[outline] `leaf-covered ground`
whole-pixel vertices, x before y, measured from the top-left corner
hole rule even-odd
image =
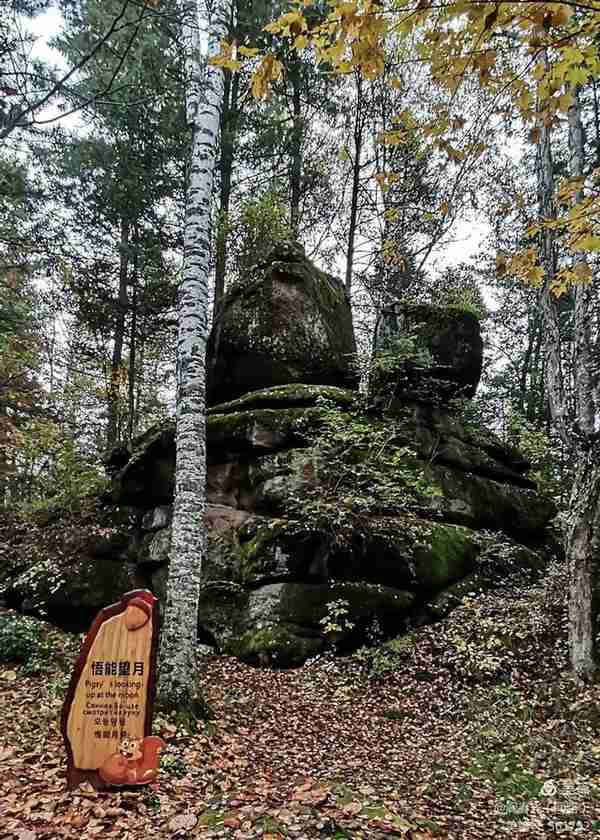
[[[578,688],[567,674],[562,570],[556,568],[543,584],[529,590],[511,589],[469,600],[445,622],[422,629],[396,643],[346,659],[321,658],[293,671],[257,670],[225,657],[204,657],[201,678],[216,717],[193,734],[178,730],[166,720],[156,719],[156,728],[169,743],[159,781],[144,790],[99,793],[84,787],[69,793],[65,787],[63,750],[57,720],[77,641],[53,631],[46,637],[53,656],[43,675],[31,676],[21,666],[0,665],[0,838],[41,838],[239,838],[405,838],[600,837],[600,687]]]

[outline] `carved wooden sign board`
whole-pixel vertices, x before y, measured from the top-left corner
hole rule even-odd
[[[162,739],[151,736],[158,636],[157,598],[147,590],[137,590],[125,594],[120,602],[104,609],[97,615],[85,640],[73,672],[62,713],[61,728],[67,751],[67,779],[70,789],[87,780],[97,788],[113,785],[138,785],[150,783],[157,775],[160,749],[165,746]]]

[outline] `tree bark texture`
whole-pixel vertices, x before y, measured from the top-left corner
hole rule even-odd
[[[137,426],[137,422],[135,409],[136,375],[137,335],[137,295],[138,273],[137,267],[138,255],[138,244],[136,240],[136,249],[134,255],[134,266],[132,282],[131,305],[131,316],[129,350],[128,395],[128,415],[127,438],[130,445],[134,437]]]
[[[299,62],[294,60],[290,68],[290,80],[292,88],[292,98],[293,120],[291,143],[290,188],[291,192],[290,207],[290,224],[293,237],[297,239],[299,235],[300,217],[301,181],[302,173],[302,149],[303,125],[301,95],[301,84],[302,80]]]
[[[221,152],[219,165],[220,179],[219,214],[224,229],[219,235],[216,247],[215,268],[215,283],[213,303],[213,314],[217,313],[224,294],[225,284],[227,249],[227,228],[230,203],[235,145],[239,86],[239,75],[228,75],[225,81],[225,86],[221,124]]]
[[[569,645],[571,664],[576,675],[586,681],[593,679],[597,670],[597,653],[595,641],[597,629],[598,603],[598,580],[600,537],[600,448],[595,436],[600,429],[599,373],[597,291],[596,284],[579,282],[574,289],[575,305],[573,339],[573,359],[576,423],[575,447],[577,454],[577,469],[571,497],[567,538],[567,555],[569,567]],[[570,174],[574,178],[583,178],[585,166],[584,137],[578,88],[572,88],[573,101],[568,113]],[[586,255],[581,253],[576,256],[576,264],[586,265]],[[575,207],[583,201],[582,189],[574,197]]]
[[[183,25],[183,39],[188,54],[188,89],[186,95],[186,113],[192,136],[190,165],[186,199],[183,276],[178,301],[176,459],[175,496],[167,596],[162,633],[158,695],[162,707],[193,714],[198,691],[196,661],[199,592],[202,561],[206,543],[204,521],[206,478],[205,390],[206,368],[206,349],[209,313],[210,227],[210,206],[224,84],[224,71],[208,64],[203,74],[199,42],[199,21],[197,1],[192,0],[187,7]],[[208,52],[209,56],[217,54],[220,40],[225,37],[231,14],[230,1],[220,0],[213,5]]]
[[[217,236],[215,264],[215,278],[213,304],[213,334],[211,344],[211,355],[207,362],[210,373],[214,370],[219,351],[222,326],[222,306],[225,290],[225,281],[227,262],[227,248],[229,215],[238,113],[239,75],[228,74],[225,79],[221,121],[221,152],[219,165],[220,179],[219,221],[222,227]],[[233,32],[234,22],[230,21],[230,28]]]
[[[352,164],[352,183],[351,202],[349,222],[347,256],[346,260],[345,283],[346,293],[351,294],[356,233],[358,220],[358,197],[360,186],[360,177],[362,162],[362,155],[364,123],[362,86],[363,82],[362,76],[358,74],[356,84],[356,98],[354,128],[354,156]]]
[[[540,303],[544,327],[544,363],[546,392],[551,416],[560,437],[566,443],[568,439],[566,424],[566,407],[561,352],[561,341],[559,311],[556,299],[551,290],[555,275],[554,234],[551,230],[544,228],[541,233],[540,251],[541,261],[544,272],[544,285],[540,295]],[[554,192],[553,164],[550,133],[549,129],[541,122],[539,126],[539,139],[537,151],[537,173],[539,210],[541,219],[553,219],[556,215]]]
[[[128,297],[129,247],[130,226],[127,220],[123,219],[121,223],[120,250],[119,287],[114,335],[113,352],[111,362],[108,403],[107,447],[114,446],[119,440],[121,429],[121,403],[120,388],[122,373],[122,363],[126,316],[129,302]]]

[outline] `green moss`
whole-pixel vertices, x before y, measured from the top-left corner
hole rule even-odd
[[[278,331],[274,329],[273,290],[274,282],[280,282],[286,285],[303,287],[306,298],[312,302],[312,317],[319,314],[322,328],[326,331],[329,348],[342,361],[344,355],[356,350],[350,309],[341,283],[317,269],[308,259],[298,261],[276,261],[252,279],[234,287],[228,293],[226,306],[231,316],[225,320],[223,338],[227,341],[231,340],[238,349],[245,343],[252,350],[266,349],[274,356],[280,355],[287,360],[309,358],[314,354],[317,367],[328,364],[331,359],[321,358],[323,349],[314,343],[314,333],[305,330],[302,322],[288,332],[284,346],[279,347],[273,340]]]
[[[229,581],[210,581],[210,582],[201,586],[200,590],[198,614],[201,631],[212,635],[220,650],[224,650],[230,640],[238,638],[245,632],[247,625],[248,592],[239,584]]]
[[[328,313],[332,314],[336,311],[338,307],[345,305],[345,297],[343,288],[340,283],[333,278],[320,271],[315,271],[315,275],[311,279],[313,297],[316,299],[321,309]]]
[[[389,640],[382,645],[383,648],[387,649],[396,654],[402,654],[411,651],[417,643],[417,635],[414,633],[408,633],[408,634]]]
[[[514,749],[509,748],[500,752],[495,751],[491,752],[483,751],[478,752],[473,755],[472,762],[467,772],[473,776],[488,780],[497,797],[526,801],[538,798],[543,784],[542,780],[524,766],[523,754]]]
[[[246,540],[241,539],[241,533],[233,529],[222,532],[212,538],[218,543],[220,552],[225,560],[225,565],[229,570],[232,580],[239,584],[246,585],[253,583],[262,577],[267,576],[274,571],[278,561],[277,553],[281,548],[281,539],[287,528],[289,523],[283,520],[269,520],[263,524],[258,525],[252,537]]]
[[[258,822],[264,834],[279,834],[285,836],[286,830],[284,825],[274,818],[270,816],[265,816]]]
[[[257,629],[249,630],[236,639],[231,639],[225,646],[225,652],[252,664],[273,665],[280,667],[287,667],[302,663],[310,656],[315,654],[323,645],[322,640],[305,638],[294,635],[282,625],[271,624]]]
[[[209,408],[207,413],[209,417],[213,415],[258,409],[262,407],[275,408],[280,411],[291,404],[300,404],[304,406],[314,405],[319,398],[323,398],[341,406],[350,406],[356,398],[356,393],[346,389],[324,385],[312,385],[300,383],[293,383],[288,385],[283,385],[252,392],[245,395],[238,399]]]
[[[415,563],[417,580],[424,586],[434,588],[442,586],[451,581],[456,580],[463,576],[473,568],[479,549],[477,542],[473,537],[470,530],[461,526],[436,524],[431,526],[426,546],[415,551]]]
[[[383,621],[389,620],[397,625],[398,619],[405,614],[414,602],[414,596],[411,592],[379,584],[357,581],[355,582],[330,582],[326,584],[308,584],[286,583],[279,594],[278,613],[294,624],[304,627],[318,627],[322,619],[329,615],[331,603],[341,600],[346,602],[352,619],[369,619],[376,615]]]
[[[247,542],[240,545],[240,575],[243,580],[247,581],[259,575],[269,573],[277,561],[275,555],[279,545],[278,539],[285,529],[285,523],[279,523],[278,525],[259,528],[255,536]]]
[[[159,697],[156,702],[156,710],[168,718],[177,728],[181,728],[189,732],[193,732],[196,728],[199,722],[211,720],[215,717],[215,713],[213,709],[203,697],[197,695],[178,702],[174,705],[168,700]]]
[[[428,605],[430,610],[436,618],[442,618],[449,614],[453,609],[459,605],[464,597],[473,592],[481,593],[492,586],[491,581],[480,574],[475,572],[446,588],[435,597]]]
[[[221,825],[225,817],[223,813],[214,809],[208,809],[198,818],[198,826],[215,827]]]
[[[222,446],[226,444],[237,445],[243,448],[255,447],[274,448],[290,440],[320,420],[322,412],[319,408],[301,408],[256,409],[251,411],[241,411],[228,414],[211,415],[207,419],[207,441],[210,446]]]

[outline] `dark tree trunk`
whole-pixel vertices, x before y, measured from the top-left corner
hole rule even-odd
[[[303,126],[301,96],[301,76],[299,62],[295,60],[291,65],[289,75],[292,89],[293,124],[291,142],[290,189],[290,224],[293,237],[297,239],[299,234],[302,163],[302,148]]]
[[[225,78],[225,86],[223,98],[223,108],[220,121],[221,153],[219,164],[220,179],[219,228],[217,232],[216,249],[215,283],[213,301],[213,326],[210,355],[207,361],[207,379],[211,381],[220,346],[222,305],[224,296],[227,259],[227,241],[228,219],[230,204],[238,112],[239,84],[239,76],[228,73]]]
[[[107,446],[111,447],[118,442],[121,430],[120,385],[126,318],[128,303],[129,244],[130,228],[128,221],[123,219],[121,223],[120,248],[119,289],[117,303],[117,312],[115,322],[113,352],[111,361],[108,402]]]
[[[575,287],[574,348],[574,384],[577,431],[575,442],[577,453],[577,469],[569,507],[569,528],[567,538],[567,556],[569,567],[569,643],[571,663],[575,674],[584,681],[592,681],[598,673],[596,640],[598,611],[598,580],[600,537],[600,449],[598,438],[600,432],[600,405],[598,339],[593,326],[596,290],[593,283],[579,283]],[[573,102],[569,110],[569,136],[570,174],[572,178],[583,178],[585,171],[584,134],[578,88],[574,86],[572,90]],[[586,267],[586,255],[582,253],[575,257],[575,265]],[[574,196],[575,207],[584,200],[583,189]]]
[[[221,224],[216,245],[215,285],[213,303],[213,311],[215,315],[219,310],[225,287],[226,261],[227,255],[227,226],[230,203],[235,146],[239,83],[239,75],[227,74],[221,122],[221,155],[219,163],[220,183],[219,208],[219,217]]]
[[[358,215],[358,196],[360,185],[361,159],[362,153],[364,122],[362,116],[363,97],[362,92],[362,76],[358,75],[357,80],[354,131],[354,153],[352,177],[352,186],[350,216],[349,220],[348,241],[345,278],[345,287],[348,294],[351,293],[355,243]]]
[[[599,108],[597,88],[597,80],[592,79],[594,106],[595,141],[595,155],[596,165],[600,165],[600,123]]]
[[[136,249],[134,255],[134,266],[132,282],[131,317],[130,332],[129,355],[128,396],[128,441],[131,442],[134,436],[137,424],[135,405],[136,375],[137,306],[138,260],[138,243],[136,238]]]

